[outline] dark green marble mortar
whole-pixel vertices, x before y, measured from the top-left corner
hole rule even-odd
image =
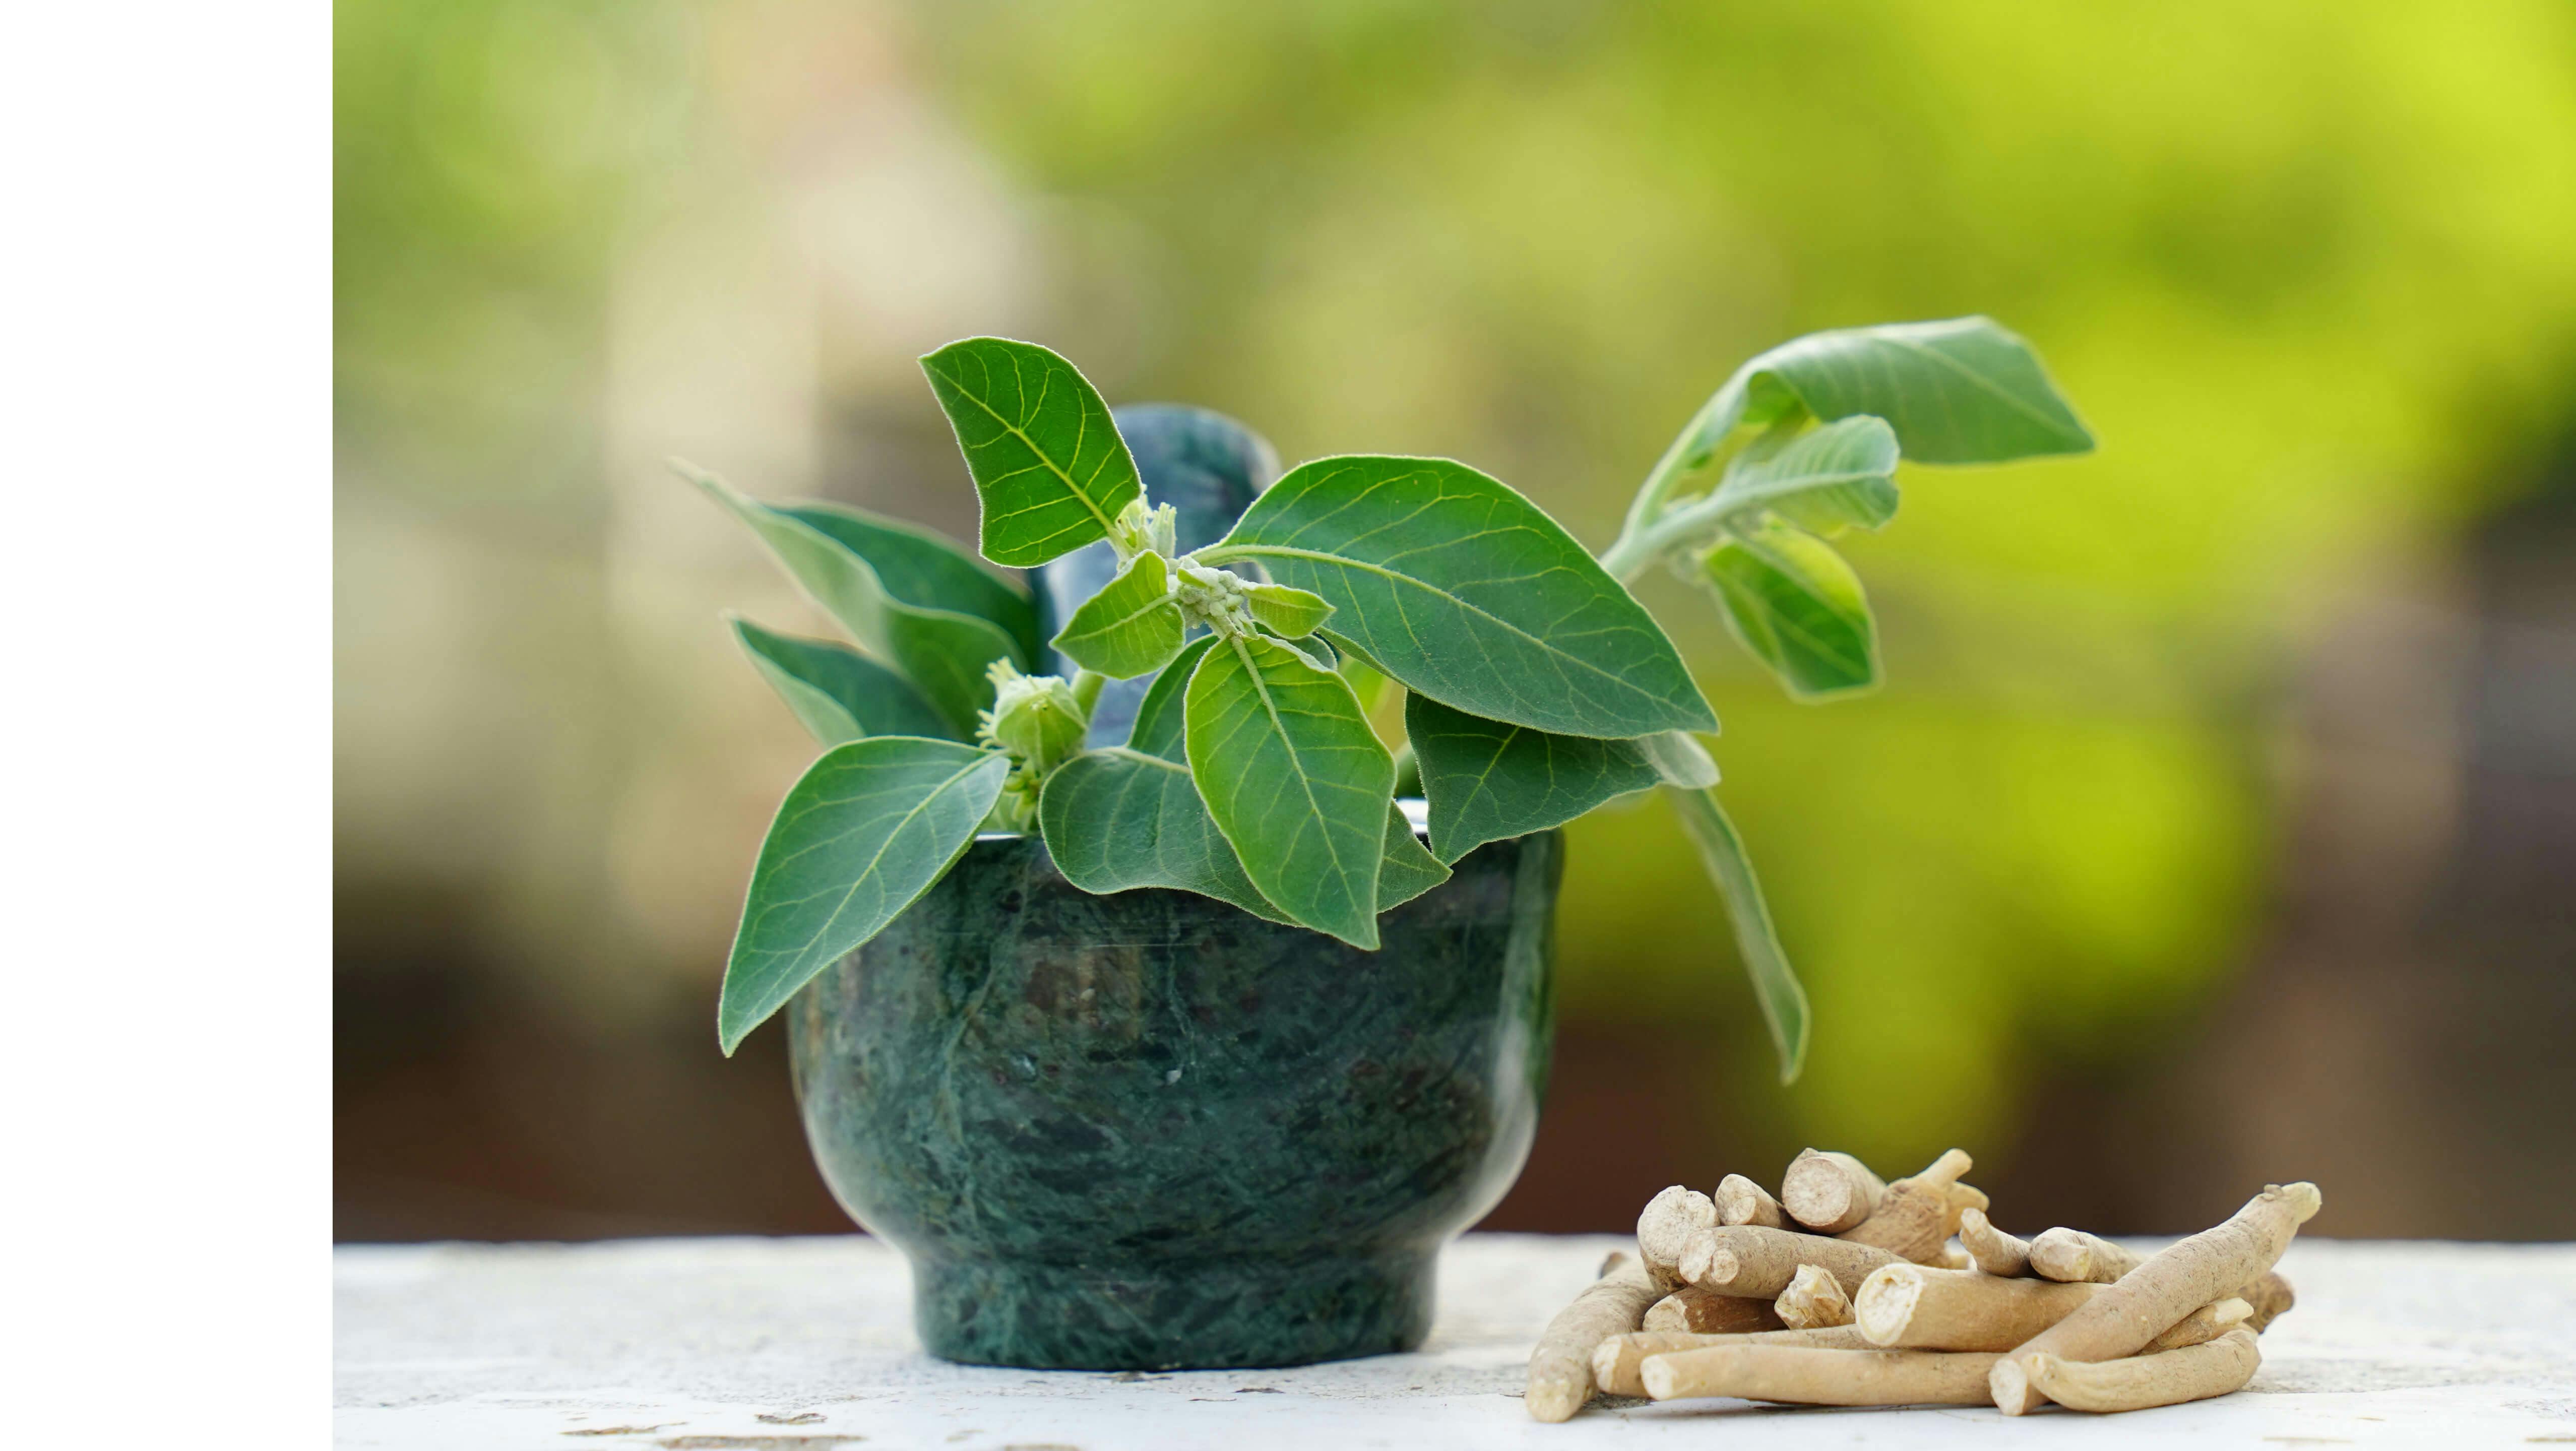
[[[1373,954],[1178,890],[1089,896],[1064,881],[1035,837],[981,837],[942,882],[872,941],[801,990],[789,1008],[793,1072],[810,1143],[831,1189],[855,1219],[905,1251],[914,1270],[915,1323],[927,1349],[948,1360],[1039,1368],[1145,1369],[1277,1366],[1414,1349],[1429,1329],[1438,1249],[1497,1203],[1526,1161],[1544,1087],[1552,1035],[1552,934],[1563,837],[1554,831],[1479,848],[1439,887],[1385,915]]]

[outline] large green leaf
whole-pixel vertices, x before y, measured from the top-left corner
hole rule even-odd
[[[728,617],[741,649],[825,748],[877,735],[949,737],[953,730],[902,676],[838,642],[779,634],[738,616]]]
[[[1712,514],[1725,516],[1767,508],[1822,534],[1852,525],[1875,529],[1894,516],[1899,496],[1892,476],[1900,457],[1895,434],[1882,419],[1860,415],[1799,433],[1777,446],[1751,449],[1732,463],[1705,508]]]
[[[891,595],[866,559],[803,519],[745,496],[714,475],[692,471],[691,478],[755,531],[805,591],[869,651],[894,665],[941,714],[954,734],[972,733],[978,713],[993,697],[985,668],[996,658],[1020,659],[1019,646],[998,624],[975,616],[909,604]]]
[[[1141,491],[1137,469],[1104,401],[1068,360],[1036,344],[989,337],[960,340],[921,358],[922,366],[960,444],[982,504],[980,548],[986,558],[1003,565],[1036,566],[1107,535],[1111,522]]]
[[[1230,845],[1211,818],[1184,764],[1123,746],[1082,753],[1056,770],[1047,780],[1039,807],[1040,829],[1053,860],[1066,879],[1085,891],[1103,894],[1141,887],[1177,888],[1209,896],[1276,923],[1290,920],[1255,889]]]
[[[887,595],[905,604],[975,616],[999,625],[1021,649],[1015,663],[1033,670],[1039,657],[1036,608],[1029,597],[977,563],[969,551],[934,531],[833,502],[808,502],[778,506],[779,511],[813,526],[869,561]]]
[[[1186,763],[1185,708],[1187,686],[1202,656],[1219,642],[1211,634],[1189,643],[1151,682],[1137,706],[1126,744],[1129,748],[1176,763]]]
[[[1255,561],[1280,583],[1311,591],[1337,608],[1324,638],[1350,641],[1373,664],[1418,693],[1473,714],[1564,734],[1626,738],[1669,729],[1715,729],[1715,719],[1670,642],[1644,609],[1547,515],[1507,486],[1459,463],[1429,459],[1347,456],[1301,465],[1260,496],[1225,540],[1199,556],[1206,563]]]
[[[1717,592],[1734,635],[1773,671],[1795,696],[1811,698],[1871,688],[1878,681],[1874,625],[1859,579],[1826,542],[1786,525],[1768,524],[1728,538],[1702,560],[1705,574]]]
[[[1380,913],[1394,908],[1445,882],[1452,873],[1424,844],[1399,806],[1390,800],[1382,861],[1377,889],[1377,903]]]
[[[1736,942],[1779,1058],[1782,1084],[1793,1082],[1802,1070],[1810,1029],[1809,1002],[1780,942],[1740,836],[1711,791],[1665,788],[1727,907]]]
[[[723,984],[719,1014],[720,1043],[727,1054],[806,982],[863,944],[941,877],[966,847],[998,797],[1011,764],[1006,756],[950,742],[903,737],[882,737],[847,743],[821,755],[787,794],[761,848]]]
[[[1419,763],[1428,808],[1432,852],[1442,861],[1453,863],[1484,842],[1511,838],[1560,825],[1615,797],[1656,785],[1661,778],[1642,741],[1561,735],[1467,715],[1416,693],[1406,701],[1406,729]]]
[[[1394,775],[1391,757],[1364,719],[1346,682],[1338,674],[1312,667],[1286,644],[1246,633],[1225,639],[1201,656],[1187,686],[1185,736],[1190,771],[1213,817],[1261,895],[1300,923],[1367,949],[1376,947],[1377,886]]]
[[[1997,463],[2026,457],[2087,452],[2094,440],[2055,387],[2026,341],[1984,317],[1824,331],[1785,343],[1745,363],[1695,419],[1686,453],[1694,465],[1712,453],[1739,423],[1768,424],[1801,409],[1826,422],[1864,413],[1886,419],[1912,461],[1939,464]]]
[[[1171,661],[1183,647],[1186,624],[1180,605],[1168,590],[1169,572],[1165,560],[1149,550],[1136,556],[1108,585],[1077,609],[1051,643],[1055,650],[1078,665],[1113,679],[1127,679],[1153,672]]]

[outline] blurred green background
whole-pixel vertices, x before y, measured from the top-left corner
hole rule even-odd
[[[344,1239],[838,1227],[800,1145],[774,1030],[728,1064],[713,1049],[713,992],[754,845],[811,744],[729,645],[717,610],[830,634],[737,530],[660,463],[684,454],[765,495],[826,494],[972,535],[973,497],[914,356],[972,332],[1045,340],[1119,401],[1186,400],[1240,416],[1294,460],[1355,450],[1456,456],[1515,484],[1598,548],[1670,434],[1744,356],[1816,327],[1986,312],[2033,340],[2102,442],[2094,457],[1988,470],[1909,469],[1897,522],[1849,545],[1881,616],[1888,686],[1856,702],[1797,707],[1728,641],[1708,601],[1667,578],[1642,587],[1723,716],[1725,787],[1817,1008],[1807,1077],[1781,1090],[1712,893],[1658,803],[1579,824],[1560,925],[1562,1053],[1534,1165],[1495,1225],[1615,1229],[1656,1186],[1776,1171],[1802,1143],[1857,1151],[1893,1175],[1960,1143],[2009,1227],[2189,1228],[2271,1178],[2324,1182],[2335,1233],[2576,1234],[2576,477],[2576,9],[2554,0],[2443,9],[2339,3],[1915,4],[849,3],[814,0],[349,0],[336,9],[338,1200]]]

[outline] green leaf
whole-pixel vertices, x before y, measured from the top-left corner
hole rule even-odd
[[[740,647],[807,728],[826,747],[873,736],[949,737],[952,729],[903,677],[861,654],[835,642],[776,633],[739,616],[727,616]]]
[[[1696,738],[1685,732],[1667,732],[1636,739],[1634,743],[1665,783],[1691,789],[1703,789],[1718,784],[1720,775],[1714,760]]]
[[[1351,642],[1366,659],[1416,692],[1468,713],[1563,734],[1626,738],[1666,729],[1715,729],[1715,720],[1673,647],[1646,611],[1544,512],[1501,483],[1454,461],[1348,456],[1301,465],[1264,492],[1224,541],[1199,556],[1204,563],[1253,560],[1278,582],[1318,594],[1338,610],[1324,638]]]
[[[940,713],[954,735],[972,735],[978,713],[993,697],[985,669],[994,658],[1018,658],[1018,646],[1000,626],[975,616],[905,603],[891,595],[866,559],[804,520],[745,496],[712,474],[689,470],[689,476],[720,503],[753,528],[800,586],[868,651],[894,665]]]
[[[1185,700],[1188,683],[1202,656],[1218,642],[1211,634],[1189,643],[1153,680],[1140,700],[1126,744],[1129,748],[1176,763],[1185,763]]]
[[[1829,533],[1850,525],[1876,529],[1895,514],[1899,496],[1892,477],[1900,455],[1895,434],[1882,419],[1864,416],[1848,418],[1791,436],[1777,446],[1752,448],[1732,462],[1712,497],[1708,512],[1722,516],[1768,508],[1817,533]]]
[[[1185,735],[1190,771],[1213,817],[1260,894],[1304,925],[1368,949],[1376,946],[1377,887],[1393,780],[1393,764],[1340,675],[1312,667],[1280,641],[1246,633],[1221,641],[1202,656],[1187,685]]]
[[[1000,565],[1036,566],[1107,535],[1112,519],[1141,492],[1137,469],[1104,401],[1072,364],[1043,346],[998,338],[971,338],[951,344],[921,358],[922,366],[960,444],[982,505],[980,544],[982,555]]]
[[[1112,679],[1127,679],[1154,671],[1171,661],[1183,647],[1186,622],[1179,604],[1169,592],[1167,562],[1149,550],[1136,556],[1110,583],[1075,611],[1051,643],[1056,650],[1080,666]]]
[[[1736,942],[1779,1058],[1782,1084],[1794,1082],[1802,1070],[1810,1029],[1809,1003],[1780,943],[1740,836],[1711,792],[1665,788],[1726,905]]]
[[[813,977],[865,943],[949,869],[998,797],[1010,767],[1008,757],[955,743],[904,737],[881,737],[840,745],[816,760],[785,798],[761,848],[724,980],[719,1011],[720,1044],[729,1056],[746,1035]]]
[[[1938,464],[1996,463],[2027,457],[2088,452],[2095,441],[2054,386],[2026,341],[1988,319],[1973,317],[1822,332],[1788,342],[1747,362],[1702,412],[1691,447],[1694,463],[1704,459],[1738,423],[1767,424],[1800,409],[1825,422],[1865,413],[1888,421],[1909,460]]]
[[[1319,596],[1310,592],[1274,583],[1256,583],[1248,589],[1248,607],[1255,620],[1271,631],[1283,637],[1293,639],[1311,635],[1333,615],[1334,607]]]
[[[1406,728],[1420,767],[1428,807],[1432,851],[1439,860],[1453,863],[1484,842],[1511,838],[1563,824],[1614,797],[1654,786],[1661,779],[1642,742],[1555,734],[1467,715],[1416,693],[1406,701]]]
[[[1447,880],[1452,873],[1422,842],[1399,806],[1390,800],[1384,850],[1377,888],[1378,911],[1383,912],[1407,902]]]
[[[1859,579],[1844,560],[1825,542],[1786,525],[1771,524],[1727,539],[1704,558],[1702,567],[1717,592],[1734,635],[1798,697],[1811,698],[1871,688],[1878,680],[1874,625]]]
[[[1032,599],[981,566],[965,548],[933,531],[830,501],[779,506],[779,511],[804,522],[840,542],[870,564],[887,594],[903,604],[980,617],[1002,628],[1020,649],[1015,664],[1033,669],[1038,658],[1037,614]]]
[[[1039,808],[1040,831],[1058,868],[1078,889],[1103,894],[1143,887],[1176,888],[1224,901],[1269,921],[1291,921],[1255,889],[1233,850],[1210,816],[1186,767],[1172,760],[1121,746],[1080,754],[1056,770],[1046,781]]]

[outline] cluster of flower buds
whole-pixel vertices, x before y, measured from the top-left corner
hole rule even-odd
[[[1007,660],[995,660],[986,671],[996,690],[993,706],[979,713],[978,740],[1009,755],[1014,765],[995,810],[996,826],[1023,830],[1034,818],[1039,790],[1054,768],[1083,748],[1088,716],[1067,681],[1057,676],[1026,676]]]
[[[1141,495],[1130,501],[1111,524],[1109,538],[1122,563],[1146,552],[1152,552],[1168,560],[1176,557],[1176,509],[1169,504],[1153,506]]]

